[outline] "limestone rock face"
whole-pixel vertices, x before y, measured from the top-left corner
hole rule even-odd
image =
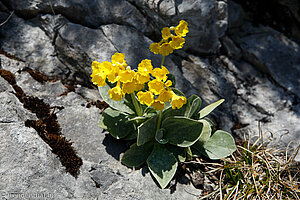
[[[152,20],[159,28],[160,31],[164,26],[171,25],[176,26],[181,19],[186,20],[189,24],[190,33],[187,39],[187,44],[185,48],[190,49],[199,53],[203,54],[207,54],[216,53],[220,47],[219,38],[223,36],[227,28],[228,22],[227,17],[228,19],[227,4],[223,1],[219,1],[211,0],[213,1],[201,0],[184,0],[180,1],[174,0],[166,1],[162,1],[154,0],[156,1],[139,0],[135,1],[131,0],[131,2],[141,8],[146,12],[147,16],[152,16]]]
[[[179,20],[184,19],[189,23],[189,31],[184,49],[178,50],[172,55],[166,58],[165,65],[176,77],[177,87],[187,95],[196,94],[202,98],[204,106],[222,98],[226,100],[210,117],[215,121],[218,127],[239,136],[248,131],[251,136],[258,135],[258,121],[266,135],[272,137],[273,143],[285,148],[289,142],[293,140],[292,148],[300,144],[300,70],[299,43],[280,32],[264,25],[254,25],[241,6],[233,1],[209,0],[154,1],[138,0],[75,0],[53,0],[49,1],[37,0],[0,0],[0,22],[8,21],[0,26],[0,169],[0,194],[7,199],[18,198],[27,195],[46,195],[54,199],[196,199],[201,195],[201,191],[194,188],[189,181],[175,181],[175,191],[167,189],[161,190],[152,179],[146,168],[135,170],[129,169],[120,163],[121,156],[130,144],[112,138],[98,126],[98,120],[106,104],[101,101],[97,88],[90,83],[91,61],[96,60],[100,62],[110,59],[115,52],[125,53],[128,65],[135,69],[142,59],[151,59],[154,66],[159,66],[161,57],[150,52],[148,48],[151,43],[159,41],[161,28],[178,24]],[[60,149],[51,142],[54,136],[67,147]],[[78,165],[79,174],[71,176],[73,162]],[[279,1],[284,5],[294,9],[285,1]],[[11,10],[15,12],[8,20]],[[10,74],[2,77],[2,72]],[[299,154],[295,159],[300,160]]]

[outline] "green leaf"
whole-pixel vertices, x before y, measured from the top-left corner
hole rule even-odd
[[[99,126],[104,129],[105,129],[114,137],[118,139],[120,139],[125,137],[131,133],[137,131],[135,127],[133,122],[129,122],[127,121],[128,117],[129,116],[117,110],[115,110],[111,108],[106,108],[108,109],[105,109],[100,118],[99,122]]]
[[[184,93],[183,94],[180,90],[176,89],[178,88],[170,87],[173,92],[177,95],[181,96],[185,96]]]
[[[161,188],[165,188],[171,180],[175,174],[177,169],[178,163],[174,155],[170,152],[163,146],[159,144],[155,144],[154,148],[147,160],[148,167],[153,176],[157,181],[161,187]]]
[[[203,148],[207,156],[211,159],[219,159],[224,158],[232,154],[236,149],[236,147],[234,139],[230,133],[221,130],[217,130],[208,141],[203,144]]]
[[[195,142],[191,147],[192,152],[192,156],[201,157],[203,155],[207,157],[208,157],[208,156],[205,151],[203,147],[203,144],[199,141]]]
[[[222,99],[218,101],[209,105],[204,108],[199,112],[200,116],[199,120],[200,119],[208,115],[209,114],[217,107],[222,103],[224,102],[224,99]]]
[[[205,118],[201,119],[206,121],[210,124],[212,131],[214,129],[215,125],[213,121],[209,118],[207,117],[203,117]]]
[[[162,129],[163,127],[166,131],[164,135],[167,140],[168,140],[170,144],[176,145],[182,147],[186,147],[190,146],[198,140],[200,136],[203,126],[202,122],[201,122],[184,117],[178,116],[174,116],[176,117],[170,117],[166,119],[162,122]]]
[[[162,128],[162,129],[157,130],[156,133],[155,138],[158,143],[162,144],[166,144],[168,141],[168,140],[164,138],[164,135],[165,129]]]
[[[184,114],[187,108],[187,104],[183,105],[180,109],[172,109],[171,105],[169,108],[168,108],[164,110],[163,109],[162,117],[162,121],[163,121],[167,118],[173,116],[184,116]]]
[[[199,112],[201,105],[202,101],[201,101],[200,97],[196,96],[198,95],[193,95],[188,98],[187,107],[185,112],[185,116],[189,118],[193,118],[192,117],[194,114]]]
[[[153,149],[153,143],[147,143],[141,146],[137,146],[136,142],[135,144],[131,145],[130,149],[127,150],[122,157],[121,162],[125,165],[129,167],[138,167],[142,165],[145,162],[152,151]]]
[[[128,140],[136,140],[137,136],[137,131],[132,131],[134,132],[131,132],[124,138],[121,139]]]
[[[211,127],[210,123],[205,120],[198,120],[203,123],[203,126],[202,131],[200,137],[198,141],[202,144],[203,144],[210,139],[212,130],[211,131]]]
[[[129,113],[129,114],[133,114],[135,113],[134,110],[130,109],[134,106],[129,104],[131,104],[126,98],[122,98],[122,100],[120,101],[115,101],[111,99],[110,100],[109,93],[108,94],[110,88],[111,89],[109,85],[108,84],[102,87],[98,87],[98,92],[99,90],[100,95],[105,102],[111,107],[122,112]]]
[[[156,130],[157,119],[157,115],[155,115],[140,125],[138,128],[137,145],[140,146],[150,141],[151,141],[155,140]]]
[[[184,162],[186,159],[186,152],[187,148],[184,148],[169,144],[167,144],[165,145],[168,150],[173,153],[173,154],[177,159],[180,162]]]

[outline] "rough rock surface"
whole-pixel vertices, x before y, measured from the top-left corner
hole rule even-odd
[[[48,1],[36,0],[32,1],[26,0],[18,1],[6,0],[0,2],[0,21],[4,22],[13,10],[13,15],[4,25],[0,26],[0,70],[7,70],[14,74],[16,81],[15,85],[0,77],[0,178],[0,194],[7,199],[15,199],[23,195],[46,195],[53,199],[196,199],[202,191],[195,189],[189,181],[178,181],[174,191],[159,189],[146,169],[132,170],[122,165],[119,161],[128,144],[114,139],[96,125],[103,107],[96,102],[101,100],[96,89],[90,82],[91,62],[109,60],[112,54],[117,51],[125,53],[129,66],[135,67],[143,58],[150,58],[155,66],[159,65],[161,57],[153,54],[147,49],[150,43],[158,40],[161,28],[165,26],[176,25],[181,18],[189,22],[190,32],[186,41],[186,47],[166,59],[166,65],[176,77],[177,85],[186,95],[199,94],[206,105],[224,97],[227,101],[211,115],[218,127],[241,137],[247,131],[251,136],[258,135],[258,121],[266,137],[272,136],[273,143],[285,148],[289,142],[293,140],[292,148],[300,144],[300,70],[299,43],[280,32],[264,25],[253,25],[251,19],[239,4],[232,1],[202,0],[162,1],[126,0],[120,1],[76,1],[54,0]],[[82,161],[77,179],[67,173],[62,161],[45,141],[44,136],[33,128],[26,126],[26,120],[41,120],[39,108],[34,112],[24,106],[18,92],[16,85],[20,87],[26,96],[36,97],[49,106],[50,115],[54,115],[61,129],[61,133],[66,139],[71,141],[76,154]],[[300,155],[295,159],[300,160]]]

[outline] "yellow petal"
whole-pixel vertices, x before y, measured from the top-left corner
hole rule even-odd
[[[137,93],[138,98],[141,104],[145,104],[145,105],[149,106],[153,103],[154,99],[154,95],[149,91],[143,92],[141,91]]]
[[[158,95],[163,91],[165,90],[164,85],[165,84],[161,81],[157,79],[155,79],[149,82],[148,83],[149,91],[150,91],[156,95]]]
[[[111,59],[113,64],[117,65],[126,66],[127,66],[125,58],[125,54],[121,53],[115,53],[112,57]]]
[[[169,71],[163,66],[160,68],[156,68],[152,71],[152,75],[156,78],[163,81],[164,83],[167,79],[167,74],[169,74]]]
[[[173,81],[169,80],[164,84],[168,87],[171,87],[172,86],[172,82]]]
[[[151,60],[147,59],[145,59],[140,62],[142,63],[139,63],[138,68],[138,72],[146,74],[148,74],[152,72],[153,67],[151,63]]]
[[[150,48],[149,46],[150,51],[156,54],[160,54],[160,44],[158,43],[154,43],[150,44]]]
[[[178,49],[182,48],[184,43],[185,43],[185,39],[180,36],[175,36],[173,37],[172,38],[172,42],[171,40],[170,44],[173,49]]]
[[[165,103],[170,101],[172,98],[174,93],[170,90],[166,90],[164,91],[158,96],[157,100],[158,100]]]
[[[119,81],[124,82],[122,83],[132,82],[134,77],[135,77],[135,72],[129,69],[127,70],[121,71],[119,74]]]
[[[164,103],[156,99],[156,101],[155,99],[151,105],[155,110],[163,110],[164,108],[165,103],[164,105]]]
[[[186,21],[182,20],[181,20],[178,26],[175,27],[175,32],[177,36],[185,37],[186,35],[189,31],[188,27],[188,23]]]
[[[134,82],[129,82],[127,83],[123,83],[122,88],[123,93],[125,94],[129,94],[134,92],[135,90],[136,92],[137,86],[136,88],[136,83]]]
[[[121,101],[123,96],[122,90],[118,84],[117,86],[109,90],[109,94],[111,99],[117,101]]]
[[[97,86],[101,87],[106,85],[106,75],[103,73],[94,73],[91,75],[93,84],[97,85]]]
[[[150,79],[150,75],[149,74],[139,73],[141,72],[136,72],[135,77],[136,81],[140,84],[143,84],[149,81]]]
[[[101,63],[100,63],[97,61],[93,61],[92,64],[92,70],[94,71],[99,70],[99,67]]]
[[[113,67],[114,67],[111,62],[105,61],[103,62],[102,62],[100,67],[101,69],[105,74],[109,74],[113,71]]]
[[[164,55],[162,56],[166,56],[172,53],[173,53],[173,49],[170,44],[171,43],[165,43],[161,45],[159,49],[159,54]]]
[[[164,27],[166,28],[163,28],[161,32],[162,33],[162,37],[165,41],[166,40],[170,37],[171,37],[170,27],[169,29],[169,27]]]
[[[176,109],[177,107],[177,109],[181,108],[184,104],[186,104],[187,99],[183,96],[179,96],[175,94],[173,94],[172,101],[172,109]]]

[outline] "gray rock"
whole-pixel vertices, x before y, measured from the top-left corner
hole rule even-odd
[[[300,72],[300,54],[298,53],[300,49],[299,45],[286,37],[282,34],[270,28],[261,27],[255,28],[247,24],[243,27],[242,27],[244,31],[247,30],[247,35],[242,33],[234,39],[240,46],[243,50],[244,58],[255,66],[270,74],[279,85],[292,92],[300,98],[300,86],[299,82]]]
[[[240,5],[236,3],[232,0],[229,0],[228,3],[228,28],[230,29],[238,27],[242,26],[244,19],[245,21],[246,15],[243,9]]]
[[[151,16],[152,20],[158,25],[158,30],[161,30],[165,26],[176,26],[181,19],[185,20],[189,23],[189,27],[190,31],[186,40],[185,48],[188,48],[199,53],[208,54],[217,52],[220,46],[219,38],[223,36],[227,28],[227,4],[223,1],[199,0],[195,1],[189,0],[175,1],[153,1],[140,0],[136,1],[129,1],[138,5],[141,9],[145,10],[147,16]]]
[[[300,126],[296,123],[299,119],[300,114],[298,105],[294,103],[294,96],[287,91],[272,82],[265,76],[261,74],[252,66],[242,62],[231,62],[227,57],[223,56],[214,60],[212,65],[207,60],[192,56],[190,59],[193,62],[183,61],[183,73],[187,80],[189,80],[195,88],[197,88],[201,97],[204,101],[204,106],[221,98],[226,100],[220,107],[216,109],[210,117],[216,121],[221,129],[231,132],[232,131],[242,139],[245,133],[252,137],[259,134],[258,124],[261,123],[261,129],[265,135],[265,141],[272,141],[271,144],[285,149],[290,141],[291,143],[289,153],[300,144],[299,136],[300,132]],[[295,159],[299,161],[300,157],[299,154]],[[235,128],[238,125],[246,128]]]
[[[5,91],[8,92],[13,92],[13,89],[11,85],[7,83],[7,81],[1,77],[0,78],[0,93],[5,92]]]
[[[81,24],[89,27],[96,28],[104,24],[117,23],[126,25],[134,27],[145,33],[151,32],[151,27],[147,26],[147,22],[140,11],[131,4],[124,0],[103,0],[99,1],[69,0],[55,0],[49,1],[37,0],[33,1],[29,0],[20,1],[16,2],[11,0],[9,0],[5,3],[20,16],[26,18],[32,18],[42,13],[55,14],[61,14],[74,23]]]
[[[73,74],[78,72],[78,76],[86,81],[90,79],[91,69],[91,65],[92,61],[97,60],[100,62],[107,60],[117,51],[111,43],[106,37],[101,30],[97,29],[92,29],[76,24],[71,23],[67,23],[66,25],[59,29],[57,39],[56,37],[55,43],[58,54],[59,59],[65,61],[64,64],[68,66],[71,70]]]
[[[242,53],[238,46],[227,36],[225,36],[221,38],[221,42],[227,56],[234,59],[240,59],[242,57]]]
[[[298,41],[300,38],[300,25],[299,27],[300,19],[300,11],[299,13],[300,6],[300,2],[296,0],[278,0],[278,3],[282,5],[284,9],[285,8],[288,8],[291,20],[290,20],[289,24],[291,27],[291,33],[292,37],[296,38]]]
[[[65,67],[57,58],[53,56],[55,53],[55,49],[48,37],[40,28],[19,18],[14,15],[9,21],[1,27],[0,32],[2,36],[0,39],[0,49],[8,54],[12,55],[18,59],[30,63],[30,67],[34,69],[38,69],[49,75],[54,75],[63,74],[69,71]],[[0,19],[6,18],[8,16],[6,13],[0,12]]]

